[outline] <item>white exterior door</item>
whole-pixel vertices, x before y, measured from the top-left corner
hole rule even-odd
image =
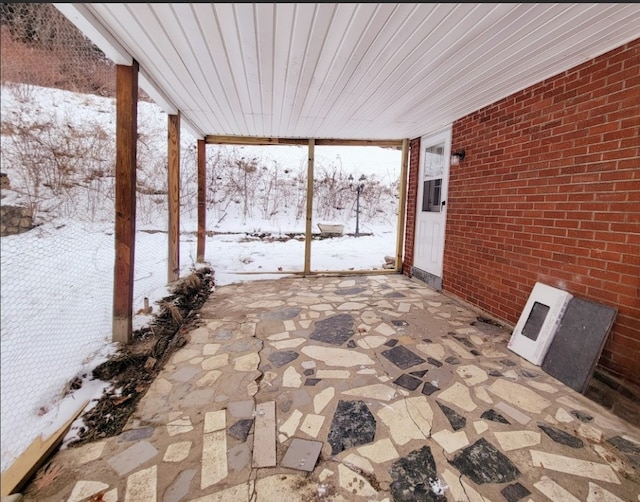
[[[414,267],[431,275],[440,288],[443,268],[447,192],[451,149],[451,129],[439,133],[421,138],[416,223],[414,250]]]

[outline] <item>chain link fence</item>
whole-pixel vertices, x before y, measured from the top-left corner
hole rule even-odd
[[[100,395],[100,387],[91,388],[91,370],[116,350],[111,341],[114,254],[115,66],[51,4],[16,4],[0,4],[1,66],[1,192],[0,283],[1,299],[1,425],[2,471],[6,470],[37,437],[50,435],[86,400]]]

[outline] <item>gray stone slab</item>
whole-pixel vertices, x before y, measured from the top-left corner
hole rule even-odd
[[[228,404],[227,408],[232,417],[239,418],[250,417],[254,414],[255,404],[253,400],[246,400],[242,401],[232,402]]]
[[[346,296],[351,295],[356,295],[366,291],[366,288],[360,287],[356,287],[352,288],[346,288],[336,289],[335,294],[338,295],[342,295]]]
[[[320,441],[315,441],[297,438],[293,438],[281,462],[281,466],[304,471],[312,472],[314,469],[322,449],[323,443]]]
[[[154,426],[142,427],[144,428],[133,429],[126,431],[120,434],[118,441],[119,442],[137,441],[142,439],[146,439],[152,436],[155,430]]]
[[[375,438],[376,426],[376,420],[364,401],[359,400],[353,401],[348,401],[340,400],[338,404],[332,420],[328,437],[328,442],[332,448],[332,455],[336,455],[345,450],[352,447],[373,442]]]
[[[243,442],[246,440],[253,425],[254,419],[242,419],[232,425],[228,430],[228,434],[232,437]]]
[[[246,443],[242,443],[229,449],[227,456],[228,464],[229,468],[235,471],[240,471],[244,469],[249,463],[252,454],[250,446]]]
[[[547,424],[541,423],[537,423],[538,427],[548,436],[555,442],[561,444],[574,448],[583,448],[584,444],[582,440],[562,430]]]
[[[188,382],[196,375],[201,371],[197,368],[192,366],[183,366],[169,376],[169,379],[180,382]]]
[[[410,350],[403,346],[396,346],[391,349],[383,351],[381,354],[402,370],[414,366],[426,362],[425,360]]]
[[[184,499],[189,491],[192,481],[198,471],[195,469],[189,469],[180,472],[173,482],[168,486],[164,493],[162,500],[164,502],[178,502]]]
[[[343,344],[355,334],[355,322],[353,317],[349,314],[338,314],[316,322],[314,330],[310,336],[310,339],[323,342],[332,345],[339,346]]]
[[[478,485],[486,483],[504,483],[513,481],[521,475],[520,471],[508,458],[495,447],[485,439],[481,438],[473,444],[459,452],[452,460],[448,461],[453,465],[464,475],[465,475]]]
[[[529,490],[521,484],[516,482],[516,483],[508,485],[500,491],[500,492],[508,502],[516,502],[531,494]]]
[[[413,451],[405,457],[401,458],[393,463],[390,469],[392,481],[390,487],[394,502],[414,502],[418,501],[433,502],[446,502],[447,498],[443,493],[437,493],[432,489],[432,485],[438,478],[435,460],[428,445]]]
[[[418,378],[407,374],[403,374],[397,378],[393,383],[411,391],[415,390],[423,382]]]
[[[264,321],[275,320],[288,320],[296,318],[300,313],[301,309],[297,307],[286,307],[286,308],[263,313],[259,315],[260,319]]]
[[[547,373],[580,393],[584,393],[586,390],[617,314],[617,309],[579,298],[573,297],[568,304],[557,331],[550,345],[541,367]]]
[[[268,356],[269,361],[275,365],[276,367],[280,367],[284,365],[289,363],[299,357],[298,353],[294,351],[283,351],[279,352],[274,352]]]
[[[139,467],[158,454],[158,450],[147,441],[140,441],[108,460],[108,464],[121,476],[124,476]]]
[[[454,410],[445,405],[437,401],[436,402],[446,417],[454,431],[462,429],[466,427],[466,418],[459,414]]]

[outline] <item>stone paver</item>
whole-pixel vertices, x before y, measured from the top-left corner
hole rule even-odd
[[[479,313],[415,280],[398,274],[351,278],[301,278],[260,281],[219,287],[201,310],[202,326],[191,332],[191,341],[173,356],[139,404],[120,437],[57,452],[55,460],[64,466],[64,474],[45,490],[27,490],[23,500],[53,501],[122,500],[129,502],[154,501],[282,501],[516,500],[639,501],[640,486],[637,465],[632,464],[640,451],[640,431],[564,385],[507,349],[510,333],[496,328],[490,335],[475,326]]]

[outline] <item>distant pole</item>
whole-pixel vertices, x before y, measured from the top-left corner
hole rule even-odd
[[[359,235],[359,218],[360,206],[359,202],[361,189],[361,185],[360,184],[357,188],[357,195],[356,216],[356,225],[355,236],[358,237]]]
[[[364,187],[364,182],[366,178],[364,174],[359,177],[359,183],[356,187],[356,192],[357,196],[356,201],[356,222],[355,237],[359,237],[359,222],[360,202],[359,204],[360,195]],[[353,190],[353,177],[351,174],[348,179]]]

